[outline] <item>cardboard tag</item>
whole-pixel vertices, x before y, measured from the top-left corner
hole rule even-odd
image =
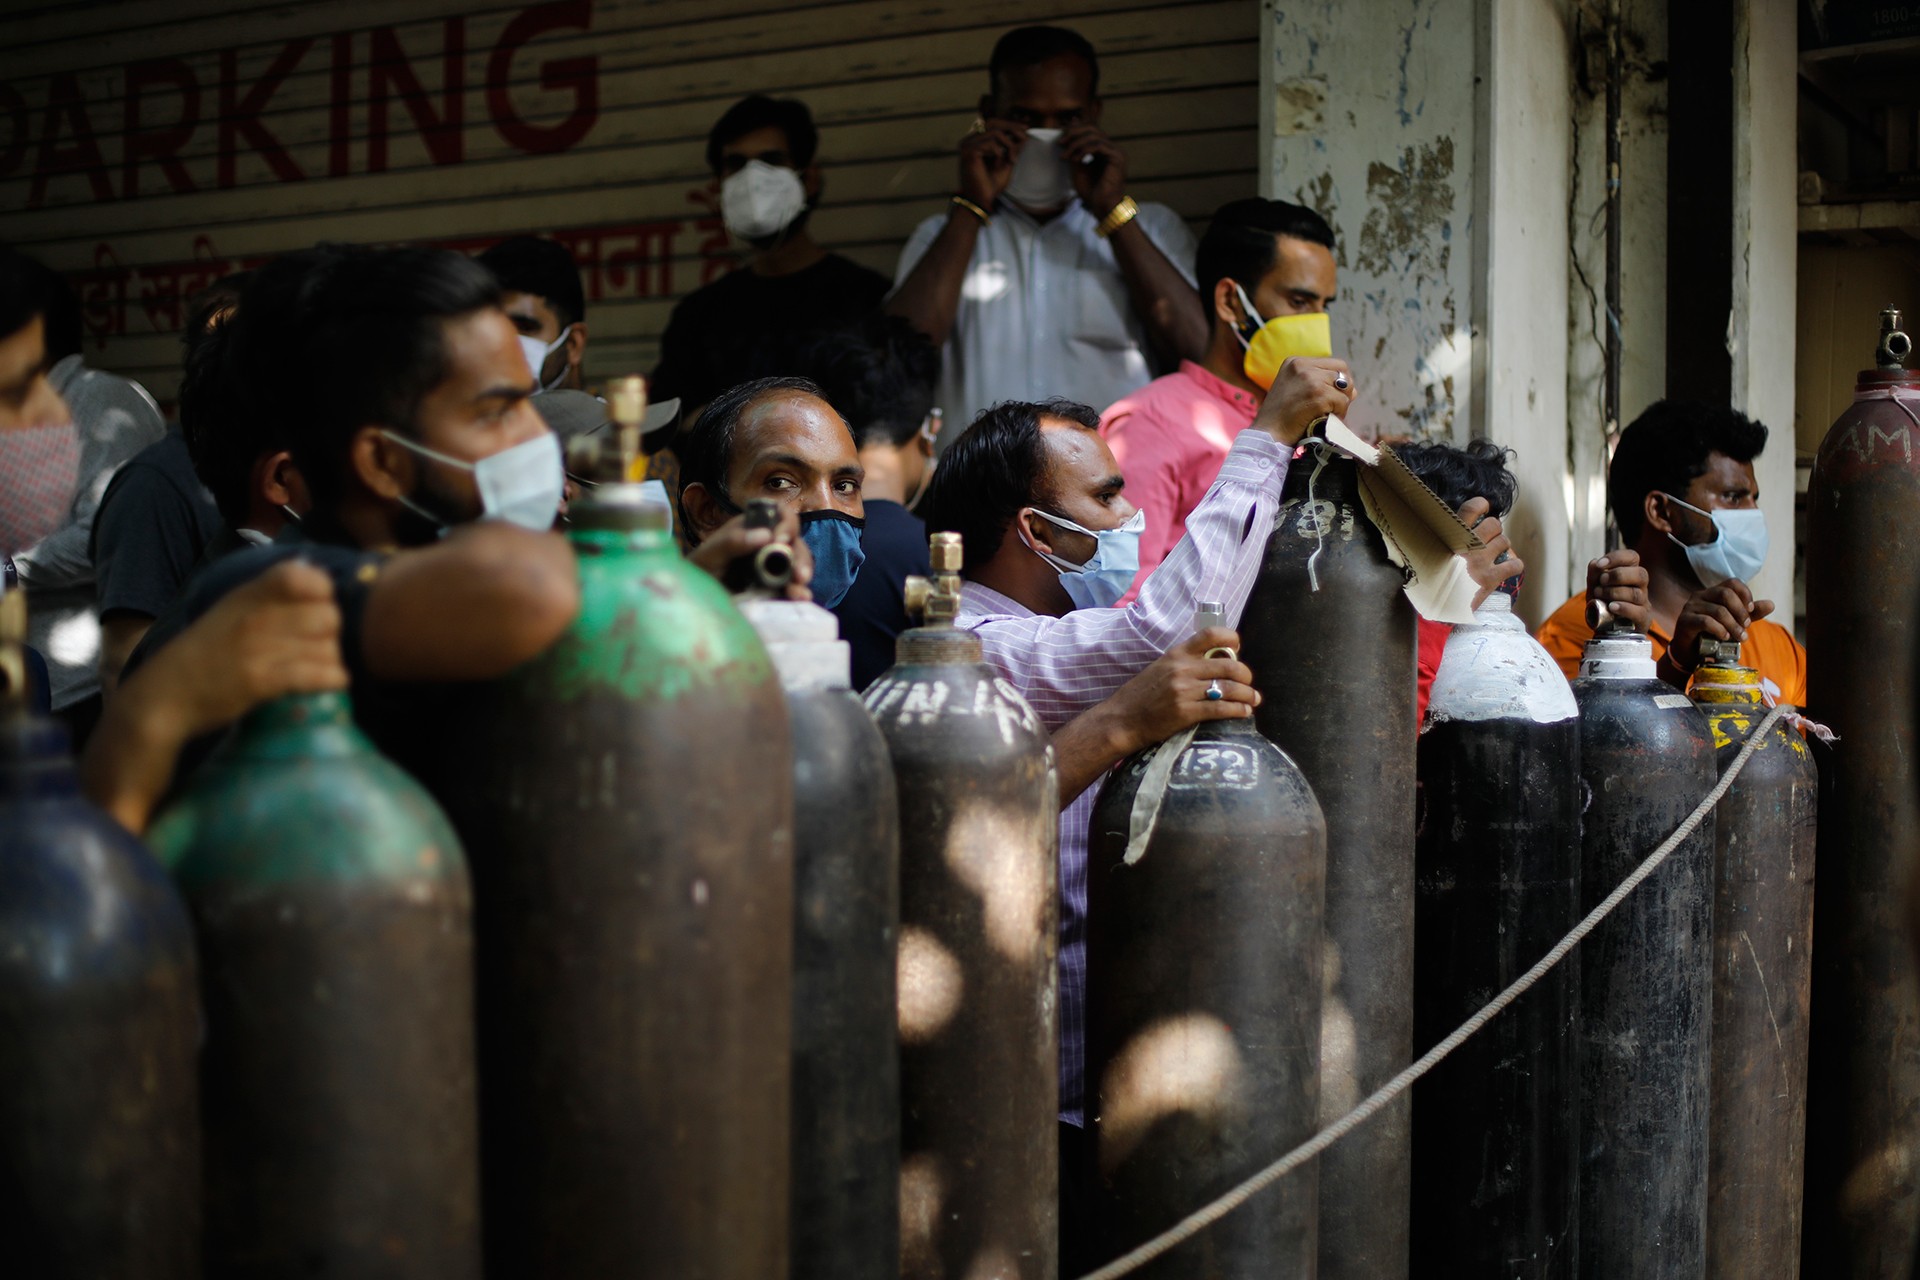
[[[1329,416],[1323,429],[1326,442],[1360,463],[1361,495],[1368,516],[1383,535],[1391,560],[1410,574],[1404,589],[1419,614],[1428,620],[1458,625],[1472,622],[1477,586],[1469,575],[1464,555],[1485,546],[1388,446],[1374,446],[1359,437],[1336,416]]]

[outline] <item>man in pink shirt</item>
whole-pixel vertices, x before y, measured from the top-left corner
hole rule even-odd
[[[1265,322],[1283,315],[1324,312],[1337,289],[1333,230],[1318,213],[1287,202],[1253,198],[1230,202],[1217,211],[1196,255],[1198,287],[1211,319],[1210,342],[1202,362],[1183,361],[1177,371],[1158,379],[1107,408],[1099,427],[1127,480],[1127,494],[1148,516],[1140,547],[1140,571],[1122,603],[1131,602],[1145,578],[1181,540],[1187,517],[1212,485],[1237,435],[1251,426],[1266,391],[1242,367],[1248,341]]]

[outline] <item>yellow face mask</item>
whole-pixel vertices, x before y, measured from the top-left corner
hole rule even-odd
[[[1285,315],[1262,322],[1243,288],[1236,282],[1235,287],[1247,315],[1259,327],[1250,340],[1235,330],[1244,347],[1243,368],[1248,378],[1263,389],[1270,388],[1285,360],[1296,356],[1325,358],[1331,355],[1330,319],[1326,312]]]

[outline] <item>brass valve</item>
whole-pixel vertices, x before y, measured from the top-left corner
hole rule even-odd
[[[961,535],[951,532],[937,532],[930,535],[930,561],[933,572],[931,578],[910,575],[905,584],[904,599],[909,616],[918,618],[923,625],[951,624],[957,616],[962,586],[960,572],[964,559]]]

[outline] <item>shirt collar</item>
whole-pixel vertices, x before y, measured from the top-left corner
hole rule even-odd
[[[1035,612],[1017,601],[979,583],[970,580],[963,583],[959,611],[960,617],[991,617],[1008,616],[1020,618],[1037,616]]]
[[[1210,394],[1251,415],[1257,415],[1261,401],[1252,394],[1224,380],[1194,361],[1182,359],[1179,369],[1180,373]]]

